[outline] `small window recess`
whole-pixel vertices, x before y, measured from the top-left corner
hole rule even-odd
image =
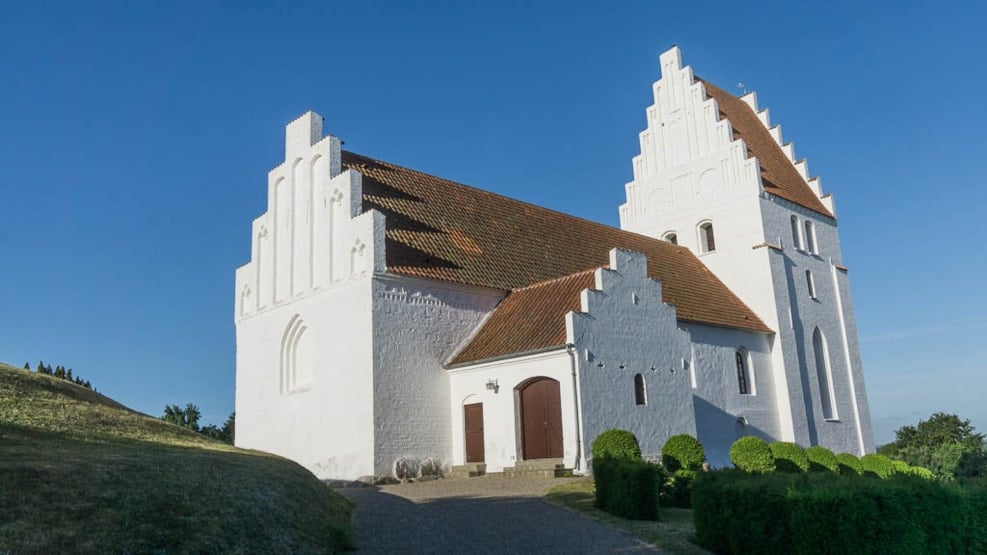
[[[751,369],[749,353],[746,348],[741,347],[736,350],[735,356],[738,384],[738,390],[741,395],[755,395],[753,375]]]
[[[798,216],[792,214],[791,219],[792,238],[793,246],[798,250],[803,250],[803,244],[801,236],[801,225]]]
[[[674,245],[678,245],[677,233],[673,231],[663,234],[662,240]]]
[[[804,223],[805,235],[805,250],[812,254],[818,254],[816,238],[813,223],[806,219]]]
[[[646,405],[647,403],[646,386],[643,375],[639,373],[634,376],[635,405]]]
[[[816,300],[817,298],[816,294],[816,290],[812,273],[810,270],[806,270],[805,272],[808,291],[810,298]]]
[[[715,252],[716,248],[714,230],[712,222],[707,221],[702,223],[698,227],[700,251],[704,254],[706,253]]]

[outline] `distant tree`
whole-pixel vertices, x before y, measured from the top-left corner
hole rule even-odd
[[[230,444],[234,444],[235,440],[235,411],[229,415],[227,421],[223,424],[222,432],[226,442]]]
[[[195,431],[199,431],[198,422],[201,416],[201,411],[193,404],[189,403],[183,408],[177,405],[167,405],[164,410],[163,420]]]
[[[28,362],[26,362],[24,366],[24,369],[29,371],[31,370],[30,366]]]
[[[953,414],[935,413],[927,420],[921,421],[915,426],[904,426],[896,431],[896,440],[880,447],[878,452],[891,458],[931,470],[937,479],[948,481],[958,478],[963,478],[987,475],[987,448],[984,434],[976,432],[969,419],[964,420]]]

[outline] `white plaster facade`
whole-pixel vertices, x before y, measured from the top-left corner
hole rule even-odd
[[[647,123],[621,215],[621,228],[662,239],[672,232],[775,333],[765,333],[678,320],[675,307],[663,302],[661,283],[648,277],[644,255],[624,250],[611,250],[609,267],[596,269],[593,286],[580,294],[580,308],[565,315],[566,344],[455,366],[448,364],[509,292],[389,272],[386,259],[388,218],[364,204],[362,174],[342,167],[339,138],[322,135],[322,117],[310,112],[287,125],[285,161],[268,174],[268,211],[253,221],[251,261],[236,271],[237,381],[237,445],[272,452],[296,460],[322,478],[352,479],[366,475],[389,475],[397,459],[433,459],[446,467],[466,462],[464,405],[482,403],[484,453],[488,472],[497,472],[522,460],[519,389],[536,377],[558,382],[564,464],[581,472],[589,469],[590,444],[599,433],[613,427],[634,431],[646,456],[658,456],[666,438],[679,432],[697,435],[714,465],[727,465],[729,445],[741,435],[752,434],[861,454],[874,448],[846,268],[842,265],[835,219],[765,192],[758,163],[733,133],[675,48],[661,55],[662,78],[654,86],[655,104],[647,109]],[[830,213],[835,215],[831,196],[821,194],[820,187],[761,110],[759,118]],[[700,225],[713,223],[716,249],[705,253]],[[738,390],[737,352],[746,364],[748,392]],[[805,221],[811,222],[814,245],[807,246]],[[638,404],[636,380],[644,384],[645,402]],[[809,295],[806,271],[811,272],[815,294]],[[743,98],[757,112],[754,95]]]

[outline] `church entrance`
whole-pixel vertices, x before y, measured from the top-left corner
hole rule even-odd
[[[466,460],[467,463],[481,463],[485,461],[483,422],[483,407],[482,403],[464,405]]]
[[[558,381],[548,378],[538,378],[529,382],[519,390],[520,412],[522,435],[522,455],[525,460],[548,458],[559,458],[563,456],[561,407],[560,386]]]

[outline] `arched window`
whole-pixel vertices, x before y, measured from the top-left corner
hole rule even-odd
[[[815,299],[816,297],[816,293],[813,276],[810,270],[806,270],[805,272],[808,290],[810,298]]]
[[[805,228],[805,247],[807,251],[813,254],[818,254],[816,239],[814,231],[814,226],[812,222],[806,219],[804,226]]]
[[[801,232],[801,228],[798,217],[795,215],[791,215],[791,222],[793,246],[797,249],[801,250],[803,248],[800,234]]]
[[[833,393],[832,374],[830,366],[827,343],[820,329],[816,327],[813,333],[813,347],[823,415],[826,420],[837,419]]]
[[[739,393],[745,395],[752,394],[753,389],[752,384],[748,361],[748,353],[746,349],[742,347],[736,351],[735,356]]]
[[[639,373],[634,375],[635,405],[646,405],[647,398],[646,397],[646,386],[642,374]]]
[[[713,226],[712,222],[705,222],[699,226],[700,249],[702,253],[706,253],[715,251],[715,242]]]
[[[674,245],[678,245],[677,238],[677,234],[674,232],[668,232],[663,236],[663,240],[670,243]]]

